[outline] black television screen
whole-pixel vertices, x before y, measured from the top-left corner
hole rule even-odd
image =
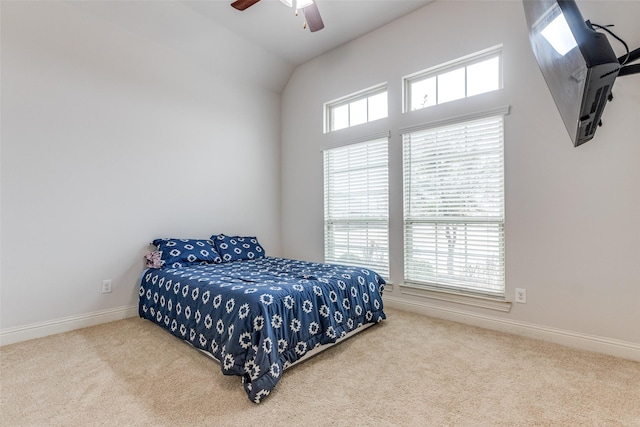
[[[574,0],[523,0],[530,41],[534,54],[569,134],[575,147],[592,139],[598,126],[613,85],[620,69],[620,64],[605,34],[595,31],[589,22],[585,22]]]

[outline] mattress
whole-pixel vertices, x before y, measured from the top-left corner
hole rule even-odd
[[[258,403],[273,390],[287,367],[304,357],[312,350],[333,343],[365,325],[379,322],[386,318],[383,308],[382,296],[385,280],[372,270],[351,266],[317,263],[281,258],[265,257],[257,259],[189,266],[176,268],[148,269],[142,275],[139,293],[139,314],[220,361],[222,374],[239,376],[250,401]]]

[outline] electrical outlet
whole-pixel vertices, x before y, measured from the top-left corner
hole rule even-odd
[[[515,302],[525,304],[526,302],[526,289],[520,288],[516,288],[515,291]]]
[[[103,294],[112,292],[112,280],[110,279],[106,279],[102,281],[102,286],[101,291]]]

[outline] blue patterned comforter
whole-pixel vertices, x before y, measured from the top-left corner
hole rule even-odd
[[[175,268],[149,269],[143,273],[139,293],[139,315],[165,328],[174,335],[209,353],[219,359],[223,374],[241,376],[244,387],[251,401],[258,403],[276,386],[284,369],[317,346],[334,342],[365,323],[375,323],[385,319],[381,295],[385,283],[384,279],[371,270],[358,267],[313,263],[280,258],[265,257],[260,259]]]

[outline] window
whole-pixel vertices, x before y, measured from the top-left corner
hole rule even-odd
[[[476,53],[471,55],[404,78],[405,96],[405,112],[419,109],[500,89],[502,85],[501,72],[501,46]]]
[[[461,122],[403,133],[403,140],[405,281],[408,282],[496,296],[504,296],[504,230],[503,115]]]
[[[387,89],[386,84],[384,84],[325,104],[325,133],[330,132],[387,117],[388,113],[387,96]]]
[[[389,276],[388,224],[388,140],[387,137],[324,151],[325,262],[356,265],[371,268],[383,277]]]

